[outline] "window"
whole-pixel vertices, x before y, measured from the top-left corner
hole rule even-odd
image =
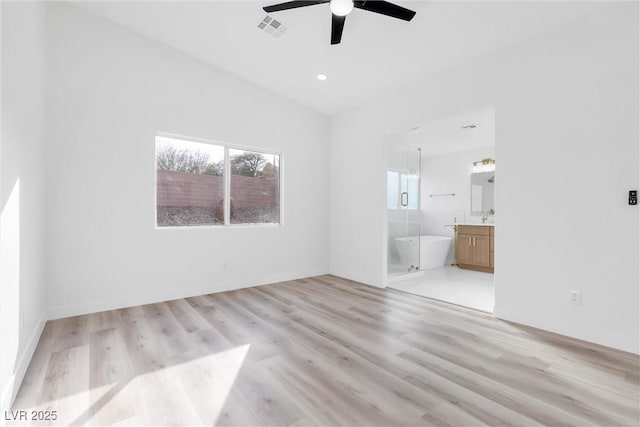
[[[280,155],[271,153],[244,150],[221,145],[163,137],[156,137],[156,223],[158,227],[195,226],[215,226],[251,224],[280,224]]]
[[[279,200],[279,156],[252,151],[229,149],[230,169],[231,173],[230,178],[230,203],[230,219],[232,224],[255,223],[280,223]]]
[[[420,189],[419,177],[414,174],[388,170],[387,173],[387,209],[417,209]]]
[[[388,209],[397,209],[398,207],[400,194],[399,189],[399,185],[400,173],[395,171],[387,171],[387,205]]]

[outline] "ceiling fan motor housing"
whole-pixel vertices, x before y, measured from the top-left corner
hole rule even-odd
[[[416,12],[386,1],[364,0],[311,0],[309,1],[291,1],[264,7],[265,12],[269,13],[314,5],[328,3],[332,14],[331,44],[340,44],[346,17],[355,8],[411,22]]]

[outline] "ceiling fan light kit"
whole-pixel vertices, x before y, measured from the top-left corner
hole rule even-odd
[[[343,17],[349,14],[354,8],[354,4],[352,0],[330,0],[330,10],[334,15]]]
[[[332,13],[331,44],[340,44],[346,17],[355,8],[411,22],[416,12],[386,1],[360,0],[312,0],[310,1],[291,1],[264,7],[264,11],[268,13],[321,4],[329,3],[329,7]]]

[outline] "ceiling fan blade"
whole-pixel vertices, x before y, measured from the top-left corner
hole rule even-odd
[[[344,27],[345,21],[346,16],[339,16],[332,14],[331,42],[332,45],[338,44],[340,43]]]
[[[268,13],[297,8],[309,6],[326,3],[329,3],[329,0],[317,0],[313,1],[291,1],[263,7],[263,10]]]
[[[364,10],[404,20],[409,21],[415,16],[416,12],[397,5],[386,1],[379,1],[371,0],[367,1],[361,0],[356,0],[354,3],[354,7]]]

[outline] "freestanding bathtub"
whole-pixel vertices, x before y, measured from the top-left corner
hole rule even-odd
[[[419,244],[420,250],[419,269],[422,270],[435,268],[444,266],[451,246],[452,238],[447,236],[427,235],[418,236],[400,237],[394,239],[402,264],[407,265],[415,265],[417,256],[417,245]]]

